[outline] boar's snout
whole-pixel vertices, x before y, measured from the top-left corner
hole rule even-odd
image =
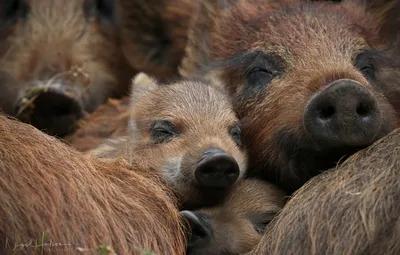
[[[71,133],[75,130],[75,124],[83,115],[83,109],[82,104],[78,99],[78,95],[74,92],[69,90],[71,87],[58,83],[54,83],[50,85],[40,85],[31,86],[26,90],[20,96],[15,109],[17,117],[22,121],[28,123],[49,134],[62,137]]]
[[[195,178],[198,184],[202,186],[208,187],[219,188],[225,188],[233,184],[238,179],[239,175],[239,167],[236,161],[232,156],[225,152],[219,149],[209,149],[204,152],[195,170]]]
[[[381,122],[381,113],[376,99],[370,91],[355,81],[347,79],[343,79],[332,82],[325,89],[310,100],[304,114],[304,126],[307,132],[314,140],[319,145],[323,147],[362,146],[366,146],[373,142],[373,140],[380,128]]]

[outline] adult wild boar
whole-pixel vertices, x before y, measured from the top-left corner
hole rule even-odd
[[[234,1],[224,0],[218,1],[204,0],[201,5],[190,29],[186,55],[182,62],[181,73],[185,76],[200,75],[215,82],[226,89],[234,99],[236,110],[243,122],[243,140],[249,151],[249,175],[260,177],[279,184],[288,192],[296,190],[310,178],[336,165],[340,159],[370,145],[394,129],[399,124],[399,114],[394,110],[400,110],[397,98],[390,95],[399,87],[400,75],[395,61],[387,50],[393,46],[381,37],[381,31],[388,22],[376,22],[382,14],[368,4],[361,1],[349,0],[338,3],[287,0],[283,1],[240,0]]]

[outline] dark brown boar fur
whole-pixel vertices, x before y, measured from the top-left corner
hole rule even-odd
[[[215,255],[242,254],[251,250],[259,243],[269,223],[279,212],[283,207],[285,203],[285,193],[273,185],[259,180],[251,179],[245,179],[235,184],[226,199],[219,205],[212,207],[201,208],[195,211],[181,211],[188,224],[189,240],[188,244],[187,255]]]
[[[376,22],[376,16],[363,1],[344,1],[340,3],[297,1],[293,0],[279,1],[244,0],[232,1],[210,1],[204,0],[199,8],[189,32],[189,40],[181,68],[181,74],[186,77],[200,75],[226,89],[234,99],[236,111],[243,122],[243,140],[249,151],[249,176],[258,176],[279,184],[288,192],[296,190],[310,178],[325,170],[335,166],[342,157],[347,156],[371,144],[398,126],[399,116],[395,109],[400,110],[397,97],[390,95],[399,88],[399,70],[386,51],[389,46],[380,38],[381,24]],[[379,117],[367,125],[348,123],[345,118],[339,123],[343,128],[330,135],[326,131],[325,140],[318,139],[309,131],[314,125],[305,126],[306,109],[314,99],[338,83],[347,83],[361,99],[361,92],[372,101],[371,106]],[[331,94],[336,96],[335,103],[350,105],[358,100],[351,99],[349,94]],[[322,110],[317,114],[332,116],[336,111],[326,113]],[[327,142],[333,137],[338,137],[338,143]],[[230,6],[221,9],[222,2]],[[364,109],[360,103],[360,111],[360,117]],[[370,114],[368,105],[366,113]]]
[[[377,1],[368,1],[369,5],[368,6],[376,22],[381,25],[378,31],[381,39],[385,41],[388,44],[392,46],[388,53],[394,58],[390,59],[395,63],[395,68],[399,66],[400,60],[400,18],[398,14],[400,11],[400,1],[389,1],[379,0]],[[387,82],[382,82],[382,87],[391,103],[393,104],[397,112],[400,112],[400,86],[394,86],[391,84],[396,84],[400,79],[400,72],[394,72],[390,66],[381,69],[378,78]]]
[[[277,217],[271,222],[268,230],[260,243],[250,254],[355,254],[371,255],[400,254],[400,162],[400,129],[397,129],[368,148],[353,155],[340,166],[315,177],[297,191]]]
[[[99,105],[105,102],[108,97],[119,97],[129,92],[129,81],[134,73],[124,56],[120,46],[121,40],[119,32],[120,20],[118,13],[118,2],[113,0],[74,0],[70,1],[58,0],[5,0],[0,3],[0,92],[0,107],[3,111],[35,126],[40,129],[53,135],[63,136],[72,132],[75,128],[74,123],[87,112],[91,112]]]
[[[121,27],[123,42],[123,49],[130,63],[136,69],[151,74],[160,81],[165,82],[178,75],[178,66],[183,56],[185,47],[187,42],[187,33],[189,24],[192,16],[197,8],[199,0],[137,0],[133,1],[129,0],[120,0],[121,14],[123,22]]]
[[[381,37],[389,44],[393,43],[397,44],[399,43],[400,29],[400,18],[398,14],[400,10],[400,1],[374,0],[375,1],[369,0],[371,1],[367,1],[368,5],[368,9],[371,10],[376,22],[381,25],[378,30]]]
[[[110,99],[104,104],[100,106],[92,113],[81,119],[77,124],[78,127],[76,132],[64,138],[63,140],[76,149],[83,152],[96,148],[107,139],[111,139],[117,137],[127,135],[128,123],[130,116],[129,105],[129,97],[125,97],[121,99]]]
[[[94,254],[97,248],[104,245],[109,245],[119,254],[142,254],[146,251],[152,251],[156,254],[184,254],[185,244],[181,218],[173,196],[160,179],[147,169],[135,164],[128,164],[122,160],[110,160],[88,159],[55,138],[49,136],[26,124],[0,116],[0,202],[0,254],[32,254],[36,244],[42,244],[47,246],[38,246],[39,254],[79,254],[80,252]],[[45,239],[40,241],[44,233]]]
[[[222,187],[218,184],[204,184],[196,174],[211,176],[221,172],[220,180],[225,183],[225,178],[230,175],[230,170],[235,170],[235,181],[242,178],[247,168],[247,155],[241,144],[239,121],[227,96],[216,88],[197,80],[183,80],[166,84],[161,83],[144,73],[140,73],[133,80],[129,111],[130,115],[129,124],[125,135],[111,139],[93,150],[87,152],[88,155],[99,157],[110,158],[121,156],[130,162],[140,161],[159,173],[178,195],[184,208],[188,208],[217,203],[229,190],[234,181]],[[208,165],[206,172],[199,170],[203,159],[208,159],[210,155],[216,155],[215,150],[217,154],[224,153],[224,159],[214,161]],[[227,165],[236,165],[225,169]],[[228,171],[220,172],[220,168]]]

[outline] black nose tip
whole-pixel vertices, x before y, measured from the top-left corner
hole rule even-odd
[[[16,108],[16,116],[22,121],[29,123],[39,129],[52,135],[63,136],[67,135],[74,131],[76,121],[83,116],[83,111],[81,105],[73,96],[60,89],[50,88],[44,89],[38,87],[36,93],[33,87],[29,94],[27,93],[20,99]]]
[[[366,146],[373,142],[373,138],[380,128],[381,116],[377,101],[370,91],[355,81],[343,79],[333,82],[323,91],[311,100],[305,110],[304,117],[304,125],[307,131],[319,144],[333,146]]]
[[[203,213],[199,212],[185,210],[180,212],[180,213],[184,220],[184,224],[186,227],[188,233],[187,250],[186,254],[209,254],[205,252],[210,249],[210,243],[212,239],[213,231],[211,223],[211,218],[207,215]]]
[[[239,175],[239,167],[236,161],[232,156],[225,152],[221,150],[217,149],[212,149],[204,152],[202,157],[197,166],[195,172],[195,178],[198,183],[203,186],[210,187],[221,188],[225,188],[233,184],[238,179]]]

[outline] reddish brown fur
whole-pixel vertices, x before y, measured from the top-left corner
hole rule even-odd
[[[178,75],[178,66],[183,56],[187,40],[187,32],[190,20],[200,0],[120,0],[121,6],[121,13],[123,22],[122,27],[123,49],[132,66],[136,69],[153,75],[159,80],[165,82]]]
[[[277,218],[270,225],[269,229],[256,249],[247,254],[314,254],[369,254],[373,255],[388,254],[400,254],[400,162],[400,129],[397,129],[368,148],[357,153],[343,163],[341,167],[324,173],[315,177],[299,190],[287,204]]]
[[[156,254],[184,254],[185,244],[180,222],[181,218],[169,191],[165,187],[162,182],[147,169],[136,164],[127,165],[125,161],[119,160],[108,161],[95,159],[88,159],[59,141],[40,132],[31,126],[0,116],[0,191],[0,215],[0,254],[12,254],[14,245],[33,243],[15,251],[19,254],[33,254],[35,240],[40,239],[43,231],[48,234],[43,243],[54,245],[44,248],[45,254],[78,254],[77,248],[88,249],[92,255],[98,247],[106,244],[111,245],[118,254],[143,254],[143,250],[151,250]],[[57,247],[57,243],[66,244]]]
[[[126,136],[118,137],[87,153],[99,157],[114,157],[118,155],[125,157],[129,161],[135,161],[139,160],[153,168],[158,170],[168,183],[172,185],[177,193],[182,196],[183,203],[192,205],[207,203],[208,200],[213,201],[219,196],[224,194],[224,190],[213,190],[209,192],[199,189],[194,181],[194,171],[202,155],[206,150],[214,148],[220,149],[231,155],[236,161],[240,169],[239,179],[243,176],[247,166],[247,158],[245,153],[235,141],[229,131],[238,124],[238,120],[225,94],[210,86],[199,81],[181,81],[165,85],[159,85],[157,81],[143,73],[137,75],[133,82],[130,110],[131,118]],[[152,135],[152,127],[153,123],[160,120],[167,120],[175,127],[178,132],[170,141],[157,143]]]
[[[189,251],[188,254],[192,255],[199,254],[215,255],[222,254],[242,254],[249,251],[256,246],[261,239],[269,221],[283,208],[285,201],[285,194],[275,186],[258,180],[246,179],[237,183],[233,188],[224,202],[215,207],[205,208],[201,208],[194,213],[207,216],[207,226],[211,231],[211,238],[210,242],[205,244],[201,247]]]
[[[66,142],[79,151],[84,152],[96,148],[107,139],[118,137],[126,134],[128,126],[128,121],[130,117],[129,106],[129,97],[125,97],[121,100],[115,99],[110,99],[104,104],[98,107],[98,109],[78,122],[78,130],[73,134],[64,138]]]
[[[121,38],[118,31],[119,17],[102,17],[95,8],[95,1],[87,0],[75,0],[71,1],[57,0],[25,0],[18,1],[15,8],[25,15],[7,19],[5,14],[1,21],[0,40],[0,74],[2,81],[0,85],[1,94],[0,99],[0,107],[4,112],[17,116],[27,122],[31,121],[30,116],[24,117],[23,113],[28,110],[17,112],[16,106],[27,90],[35,86],[47,87],[74,98],[82,107],[84,111],[92,111],[109,97],[118,97],[128,92],[129,80],[134,73],[129,66],[119,46]],[[59,120],[39,126],[49,132],[63,130],[56,134],[61,136],[72,131],[74,127],[61,127],[65,123],[59,124],[63,120]],[[9,0],[0,4],[0,10],[3,14],[7,5],[12,6]],[[59,84],[64,84],[66,92],[59,88]],[[66,116],[70,118],[78,118],[78,116]],[[53,116],[44,116],[49,119]]]
[[[397,126],[399,119],[393,108],[398,103],[398,99],[389,95],[393,90],[397,90],[400,77],[398,69],[385,69],[386,62],[377,59],[377,82],[372,82],[354,66],[355,59],[360,52],[370,49],[384,50],[388,45],[381,41],[379,34],[380,24],[376,22],[376,16],[368,13],[362,3],[349,0],[341,3],[305,2],[292,0],[278,1],[238,0],[229,8],[221,9],[216,1],[205,0],[196,17],[194,24],[189,33],[189,41],[182,64],[181,72],[183,76],[201,75],[226,88],[235,99],[237,111],[244,124],[244,141],[248,144],[250,168],[255,175],[263,174],[268,180],[276,181],[289,191],[293,191],[314,175],[335,165],[340,158],[348,153],[352,153],[359,148],[348,148],[336,151],[320,151],[306,132],[302,122],[305,108],[311,97],[325,88],[330,82],[344,78],[353,80],[369,90],[377,100],[383,119],[380,129],[371,139],[371,143]],[[257,51],[272,56],[283,71],[267,84],[247,85],[246,75],[249,56]],[[381,77],[386,70],[386,78]],[[219,1],[226,4],[231,1]]]

